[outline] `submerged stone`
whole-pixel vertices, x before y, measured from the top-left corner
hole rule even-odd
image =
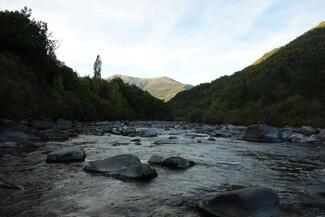
[[[245,188],[220,194],[211,199],[205,200],[200,202],[198,206],[204,216],[225,217],[279,217],[279,198],[277,194],[271,189],[263,187],[248,187],[250,188]]]
[[[170,157],[165,159],[164,159],[161,164],[166,167],[173,169],[185,169],[189,167],[192,167],[195,163],[196,162],[185,159],[181,157]]]

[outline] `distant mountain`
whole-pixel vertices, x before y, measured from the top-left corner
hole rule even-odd
[[[241,124],[264,123],[281,126],[290,125],[309,125],[323,127],[325,126],[325,21],[321,23],[286,45],[268,52],[251,65],[229,76],[224,76],[215,80],[210,83],[201,84],[194,87],[190,90],[179,93],[168,103],[175,116],[179,119],[195,122],[226,123]]]
[[[110,80],[117,77],[121,78],[125,83],[132,84],[138,87],[143,90],[147,91],[152,95],[157,98],[161,99],[165,101],[169,101],[171,99],[178,93],[182,91],[191,89],[194,86],[190,85],[183,84],[170,78],[165,76],[161,77],[149,78],[142,78],[123,75],[114,75],[106,79]]]

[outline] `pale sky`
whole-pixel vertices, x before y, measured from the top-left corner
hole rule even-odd
[[[98,53],[103,61],[102,72],[102,77],[106,77],[116,74],[120,74],[141,77],[148,77],[167,76],[184,83],[197,84],[213,80],[223,75],[228,75],[244,68],[253,62],[264,53],[276,47],[284,45],[325,19],[325,0],[0,0],[0,9],[18,10],[26,6],[32,9],[34,18],[45,21],[53,35],[61,44],[56,53],[58,58],[76,71],[82,76],[93,74],[93,63]]]

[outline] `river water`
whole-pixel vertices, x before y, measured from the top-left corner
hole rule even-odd
[[[107,134],[102,136],[86,135],[81,135],[65,142],[57,143],[52,142],[44,144],[36,151],[22,155],[2,154],[0,158],[1,178],[5,178],[20,184],[24,187],[26,191],[0,190],[0,216],[57,216],[82,217],[147,216],[200,216],[196,206],[200,200],[209,198],[218,193],[234,189],[256,185],[270,187],[276,191],[280,197],[281,207],[281,216],[306,216],[310,217],[325,216],[325,175],[322,171],[325,167],[325,147],[305,144],[283,143],[253,143],[234,139],[216,138],[216,141],[209,141],[207,135],[201,134],[194,134],[190,130],[174,129],[170,130],[156,129],[161,135],[154,138],[141,138],[142,145],[138,146],[131,142],[131,137]],[[122,181],[109,177],[86,173],[82,169],[84,163],[58,164],[46,164],[45,159],[48,152],[58,147],[79,145],[83,147],[87,154],[86,161],[102,159],[120,154],[130,153],[138,156],[141,161],[146,162],[153,153],[167,157],[172,156],[180,156],[196,162],[195,166],[185,170],[170,170],[159,166],[155,166],[159,176],[149,182],[129,181]],[[152,143],[157,140],[165,140],[174,141],[176,144],[166,144],[156,145]],[[175,136],[178,138],[169,140],[169,136]],[[121,143],[131,143],[126,145]]]

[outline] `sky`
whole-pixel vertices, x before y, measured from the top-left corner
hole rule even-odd
[[[221,76],[232,74],[251,64],[266,52],[272,49],[286,44],[305,32],[325,19],[325,0],[0,0],[0,10],[19,10],[25,6],[32,8],[32,17],[46,22],[55,39],[59,41],[59,47],[56,52],[58,58],[76,71],[80,76],[93,75],[93,64],[98,53],[103,61],[102,69],[102,78],[108,77],[114,74],[120,74],[141,77],[152,77],[167,76],[184,83],[196,85],[205,82],[209,82]]]

